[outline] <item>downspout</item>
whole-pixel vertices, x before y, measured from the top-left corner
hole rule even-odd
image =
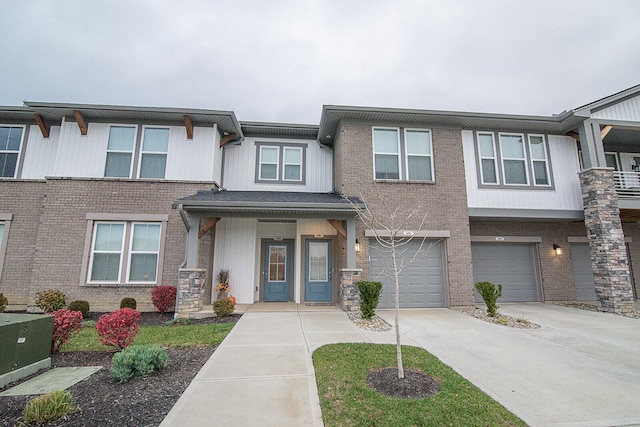
[[[188,233],[190,229],[190,225],[183,208],[183,204],[179,204],[177,208],[180,215],[185,226],[187,233],[187,238],[185,244],[185,257],[179,268],[180,270],[186,266],[188,257]],[[176,292],[176,298],[174,316],[174,320],[178,318],[178,308],[179,292]]]

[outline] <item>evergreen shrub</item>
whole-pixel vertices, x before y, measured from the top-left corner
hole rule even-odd
[[[363,319],[370,319],[375,315],[375,311],[378,305],[380,295],[382,288],[382,282],[366,281],[357,282],[360,299],[360,307]]]

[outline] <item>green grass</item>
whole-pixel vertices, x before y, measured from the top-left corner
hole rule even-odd
[[[419,348],[403,346],[403,357],[404,367],[418,369],[438,380],[442,390],[434,396],[418,400],[392,398],[375,391],[366,384],[366,375],[373,369],[397,365],[395,345],[355,344],[336,344],[323,346],[314,352],[313,359],[325,427],[336,426],[526,426],[521,420],[428,352]]]
[[[180,347],[213,346],[219,345],[233,327],[235,323],[223,323],[221,324],[185,325],[181,326],[141,326],[134,342],[133,345],[155,344],[165,347]],[[113,350],[113,348],[102,345],[99,340],[99,335],[94,327],[83,327],[78,335],[73,338],[61,348],[61,352],[74,351],[106,351]]]

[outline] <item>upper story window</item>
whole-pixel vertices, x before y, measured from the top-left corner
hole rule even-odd
[[[166,170],[166,166],[169,138],[169,128],[157,128],[145,127],[141,152],[141,156],[139,178],[151,178],[164,179]]]
[[[0,177],[9,178],[15,178],[24,128],[16,126],[0,126]]]
[[[479,175],[481,185],[531,186],[536,187],[551,187],[551,168],[545,135],[533,134],[526,134],[502,132],[498,133],[490,132],[477,132],[476,135]]]
[[[304,184],[305,180],[305,166],[306,144],[273,143],[266,143],[256,142],[257,150],[256,182],[268,183]]]
[[[132,127],[112,126],[109,131],[109,139],[107,149],[107,156],[105,170],[105,177],[122,177],[126,178],[131,177],[132,161],[135,144],[136,128]]]
[[[399,128],[384,128],[378,127],[373,129],[374,173],[374,179],[382,180],[434,181],[434,164],[431,131],[421,129],[405,129],[402,133]]]

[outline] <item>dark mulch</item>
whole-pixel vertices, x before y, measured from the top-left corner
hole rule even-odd
[[[369,372],[367,376],[367,384],[375,390],[383,394],[393,397],[409,399],[420,399],[437,394],[440,390],[440,384],[433,378],[420,371],[407,369],[404,370],[404,378],[398,379],[398,367],[386,367]]]
[[[215,350],[215,346],[183,349],[167,349],[169,360],[167,367],[155,374],[145,378],[134,378],[128,382],[121,384],[109,379],[112,352],[66,352],[52,355],[52,367],[104,366],[101,370],[68,389],[72,393],[75,404],[81,409],[67,418],[46,425],[53,426],[153,426],[159,425],[193,378]],[[18,423],[25,405],[32,396],[9,396],[0,398],[0,426],[14,426]],[[161,325],[173,318],[172,314],[152,313],[142,313],[139,325]],[[234,315],[223,318],[214,317],[198,320],[191,320],[189,324],[236,322],[241,315]],[[36,376],[36,374],[0,388],[0,392]],[[97,313],[88,320],[96,320],[101,313]]]

